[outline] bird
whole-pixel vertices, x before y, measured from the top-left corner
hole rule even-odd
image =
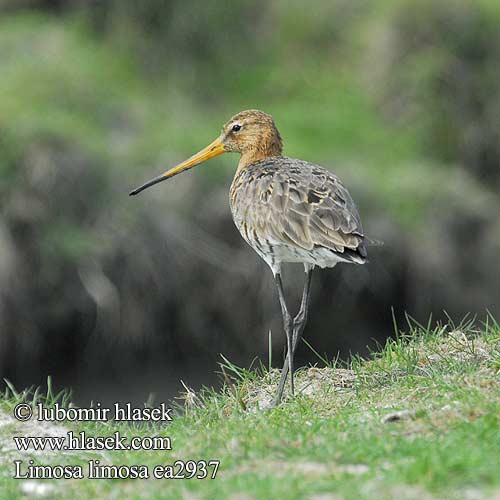
[[[310,302],[312,273],[315,268],[332,268],[339,263],[363,264],[367,262],[367,245],[369,241],[363,231],[359,213],[354,201],[339,177],[324,167],[302,160],[283,156],[283,141],[272,116],[260,110],[252,109],[237,113],[223,126],[220,135],[206,147],[183,162],[129,192],[133,196],[154,185],[169,179],[221,154],[233,152],[239,154],[240,158],[229,192],[230,207],[233,220],[242,237],[268,265],[273,274],[281,310],[286,341],[286,354],[272,407],[278,406],[282,400],[288,373],[290,377],[290,394],[294,396],[294,356],[306,325]],[[288,308],[283,288],[282,267],[283,263],[298,263],[304,266],[305,277],[299,311],[292,317]]]

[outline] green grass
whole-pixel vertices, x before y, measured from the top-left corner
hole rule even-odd
[[[177,418],[169,425],[139,425],[108,423],[65,424],[69,429],[86,431],[91,435],[106,435],[118,430],[124,435],[159,435],[172,437],[172,451],[138,451],[94,453],[32,455],[36,463],[84,464],[93,457],[104,463],[157,465],[172,463],[176,460],[220,459],[219,475],[213,480],[79,480],[37,481],[50,486],[50,498],[215,498],[253,498],[266,499],[289,498],[471,498],[486,498],[500,491],[498,468],[500,456],[500,326],[490,318],[478,327],[473,322],[429,328],[410,322],[408,334],[400,333],[367,360],[354,357],[349,365],[343,368],[336,362],[323,368],[311,367],[300,370],[297,375],[298,395],[275,409],[264,409],[272,396],[278,376],[277,370],[268,371],[264,366],[254,370],[240,369],[225,359],[222,365],[224,388],[219,394],[207,389],[198,395],[186,390]],[[4,416],[20,401],[38,401],[50,406],[58,401],[67,405],[69,400],[66,393],[42,395],[27,391],[19,393],[9,387],[0,403]],[[11,479],[16,452],[3,451],[0,463],[0,498],[19,498],[23,481]],[[0,443],[4,445],[15,434],[27,433],[26,423],[11,423],[0,428]]]

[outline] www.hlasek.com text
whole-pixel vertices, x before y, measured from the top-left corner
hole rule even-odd
[[[39,451],[82,451],[141,450],[172,450],[171,438],[166,436],[134,436],[130,437],[121,435],[119,431],[115,431],[111,435],[105,436],[90,436],[84,431],[77,433],[70,431],[64,436],[15,436],[12,438],[16,446],[19,451],[26,451],[30,450]]]

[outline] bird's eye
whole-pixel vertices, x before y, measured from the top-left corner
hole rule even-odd
[[[241,129],[241,125],[240,124],[236,124],[232,126],[232,130],[233,132],[237,132]]]

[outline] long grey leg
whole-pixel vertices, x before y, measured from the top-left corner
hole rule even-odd
[[[292,360],[300,341],[307,321],[310,298],[310,291],[313,267],[306,267],[306,278],[302,296],[301,305],[299,311],[293,320],[292,350],[288,349],[287,355],[281,373],[278,389],[274,403],[274,407],[280,403],[282,397],[287,376],[290,370],[292,380],[293,378],[293,372],[289,365],[290,351],[292,354]]]
[[[282,312],[283,320],[283,324],[287,340],[287,352],[293,352],[293,343],[292,320],[287,307],[284,295],[283,287],[280,273],[276,273],[275,278],[276,283]],[[286,369],[293,373],[293,356],[288,356],[282,371],[282,372]],[[291,393],[294,393],[293,377],[291,377]]]
[[[313,267],[306,267],[306,278],[302,296],[301,305],[299,311],[295,317],[293,321],[293,347],[295,351],[301,338],[308,319],[308,314],[310,299],[310,291],[311,283],[312,279]]]

